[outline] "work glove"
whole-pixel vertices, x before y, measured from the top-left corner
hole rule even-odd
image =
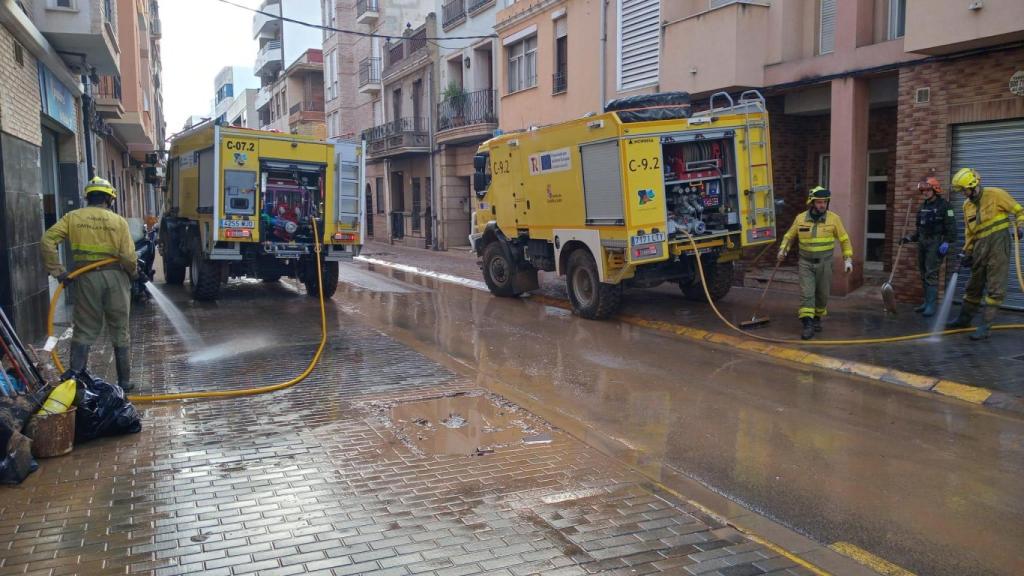
[[[904,244],[913,242],[913,239],[911,235],[905,235],[900,239],[899,244],[902,245]]]
[[[948,253],[949,247],[949,246],[948,242],[942,242],[938,248],[938,253],[940,256],[944,256]]]
[[[959,255],[960,261],[960,266],[963,268],[968,268],[972,267],[973,263],[973,259],[971,254],[964,252]]]
[[[74,279],[70,277],[68,272],[64,272],[57,276],[57,280],[66,287],[70,286]]]
[[[844,270],[847,274],[848,273],[852,272],[853,268],[853,263],[852,258],[845,258],[844,261]]]

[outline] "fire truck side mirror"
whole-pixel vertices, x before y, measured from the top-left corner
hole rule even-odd
[[[488,160],[488,156],[484,154],[478,154],[474,156],[474,168],[475,172],[480,173],[484,173],[487,165]]]
[[[490,180],[490,175],[478,171],[475,172],[473,177],[474,189],[478,197],[482,197],[486,195]]]

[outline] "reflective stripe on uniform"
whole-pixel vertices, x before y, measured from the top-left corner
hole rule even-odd
[[[802,307],[798,309],[798,318],[813,318],[817,309],[813,308]]]
[[[992,298],[986,295],[984,298],[985,305],[996,306],[1000,306],[1004,300],[1000,298]]]

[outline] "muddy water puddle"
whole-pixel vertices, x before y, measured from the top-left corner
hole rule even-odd
[[[397,436],[412,448],[424,454],[447,455],[484,455],[509,447],[549,444],[551,440],[550,430],[525,411],[516,406],[486,394],[476,395],[464,395],[400,402],[390,408],[389,416]]]

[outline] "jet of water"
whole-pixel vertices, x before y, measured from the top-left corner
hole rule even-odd
[[[147,284],[147,289],[154,300],[167,317],[190,353],[205,347],[202,337],[198,333],[189,323],[181,311],[160,289],[155,283],[151,282]]]
[[[934,320],[931,331],[932,335],[928,340],[933,342],[940,340],[940,335],[944,330],[950,314],[953,299],[958,279],[958,272],[953,272],[946,288],[940,309]]]

